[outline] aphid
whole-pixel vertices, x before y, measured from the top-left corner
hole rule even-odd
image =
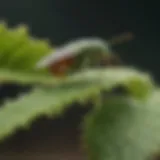
[[[110,54],[112,53],[110,48],[107,42],[99,38],[86,38],[82,39],[79,39],[69,43],[61,47],[60,47],[55,51],[47,56],[43,58],[38,63],[36,67],[39,68],[47,68],[56,76],[62,76],[66,75],[69,71],[93,66],[114,65],[120,64],[120,59],[114,55]],[[114,42],[112,38],[110,44],[114,44]]]

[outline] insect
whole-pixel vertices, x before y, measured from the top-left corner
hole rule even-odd
[[[125,35],[117,37],[112,39],[108,42],[99,38],[85,38],[76,40],[72,42],[72,41],[58,48],[52,53],[51,53],[43,58],[37,63],[36,68],[48,68],[52,74],[53,73],[56,76],[63,76],[67,74],[68,73],[73,72],[79,69],[90,67],[105,66],[117,65],[121,64],[121,62],[120,58],[119,58],[113,54],[110,48],[111,45],[117,44],[127,39],[131,39],[130,35]]]

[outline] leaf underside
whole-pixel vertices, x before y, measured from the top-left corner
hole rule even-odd
[[[155,157],[160,155],[160,122],[159,124],[160,118],[160,99],[159,101],[160,92],[156,92],[154,96],[151,96],[147,102],[143,103],[139,101],[135,101],[133,98],[121,97],[110,97],[110,99],[106,99],[106,103],[104,104],[98,109],[93,110],[85,119],[85,125],[84,136],[86,147],[87,152],[89,156],[89,159],[94,160],[150,160]],[[154,99],[156,95],[157,99]]]

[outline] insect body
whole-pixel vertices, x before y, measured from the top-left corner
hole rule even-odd
[[[79,39],[75,41],[69,43],[63,46],[58,48],[57,50],[45,57],[41,59],[38,63],[36,67],[39,68],[47,68],[56,76],[63,76],[70,72],[72,73],[77,70],[84,68],[111,65],[119,65],[121,62],[119,58],[113,54],[107,42],[99,38],[87,38],[83,39]],[[112,39],[112,43],[114,42]]]
[[[93,65],[97,62],[100,57],[106,57],[110,52],[109,53],[109,48],[105,42],[105,41],[102,40],[97,38],[92,38],[88,39],[80,39],[73,42],[69,42],[69,43],[59,48],[55,51],[47,56],[43,58],[38,63],[36,67],[39,68],[49,68],[51,72],[55,75],[60,76],[66,74],[66,72],[76,69],[86,68],[87,67]]]

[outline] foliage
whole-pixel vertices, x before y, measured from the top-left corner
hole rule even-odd
[[[149,100],[151,102],[145,104],[135,100],[130,97],[110,97],[101,107],[98,111],[98,113],[96,109],[91,112],[86,119],[85,139],[87,144],[87,150],[91,160],[103,160],[107,159],[112,160],[144,160],[149,159],[155,156],[155,158],[159,151],[160,134],[160,128],[159,121],[160,113],[159,102],[156,104],[157,99],[152,99],[156,97],[150,97]],[[159,92],[155,95],[159,97]]]
[[[0,83],[16,83],[25,85],[29,84],[34,86],[31,91],[20,96],[13,100],[7,99],[0,109],[0,139],[1,141],[10,136],[20,128],[24,128],[31,124],[36,118],[45,115],[54,117],[64,113],[65,110],[74,102],[86,102],[94,99],[93,103],[94,103],[92,111],[85,116],[84,121],[84,131],[83,135],[87,153],[90,160],[125,160],[129,159],[134,160],[145,160],[159,150],[160,136],[160,122],[159,124],[160,110],[159,108],[160,104],[159,96],[160,92],[154,83],[150,75],[139,71],[133,68],[125,67],[109,67],[101,69],[91,69],[80,71],[72,75],[69,75],[64,78],[57,78],[50,75],[47,71],[41,72],[34,69],[35,64],[42,56],[47,55],[52,48],[48,42],[30,37],[25,25],[21,25],[20,27],[9,30],[5,24],[0,24]],[[121,95],[112,94],[112,91],[120,86],[123,87],[124,91]],[[101,94],[105,91],[108,94]]]

